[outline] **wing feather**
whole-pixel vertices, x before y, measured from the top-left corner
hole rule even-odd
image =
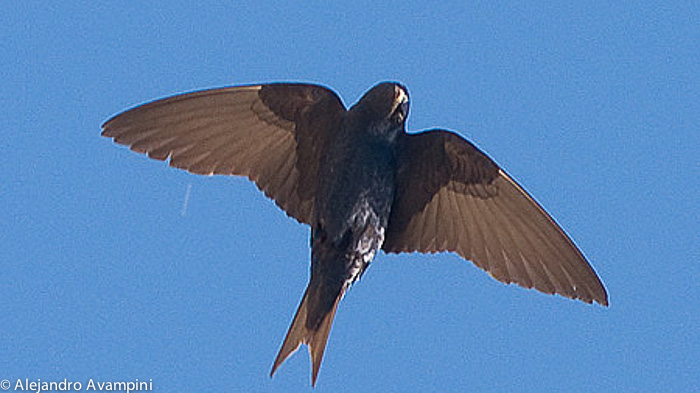
[[[320,155],[328,134],[335,129],[345,109],[337,95],[325,87],[307,84],[268,84],[262,85],[239,86],[199,91],[170,97],[135,107],[112,118],[103,125],[102,135],[154,159],[169,160],[169,165],[198,174],[218,174],[246,176],[291,216],[303,223],[312,223],[314,187],[320,161]]]
[[[470,260],[500,281],[585,301],[607,305],[607,294],[601,281],[580,251],[566,234],[529,194],[480,150],[456,134],[441,129],[417,134],[404,134],[399,142],[397,180],[397,191],[383,249],[388,252],[430,252],[453,251]]]

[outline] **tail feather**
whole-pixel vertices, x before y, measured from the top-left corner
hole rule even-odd
[[[332,307],[322,320],[316,329],[312,329],[307,326],[308,304],[308,296],[309,290],[307,289],[286,336],[283,344],[276,358],[270,374],[271,378],[273,376],[278,367],[304,344],[308,346],[312,364],[312,386],[314,386],[316,381],[332,324],[338,304],[342,296],[342,292],[336,299]]]

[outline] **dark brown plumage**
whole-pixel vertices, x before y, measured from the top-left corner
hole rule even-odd
[[[170,159],[170,165],[199,174],[219,174],[247,176],[287,214],[312,228],[311,280],[273,367],[272,372],[302,344],[308,344],[313,366],[311,383],[315,383],[335,312],[347,288],[361,276],[379,249],[393,253],[453,251],[476,264],[498,280],[607,306],[607,295],[603,285],[580,251],[546,212],[525,191],[479,149],[456,134],[442,129],[412,134],[405,133],[405,121],[408,111],[408,94],[402,85],[383,82],[367,92],[358,103],[347,111],[336,94],[324,87],[306,84],[274,84],[228,87],[179,95],[136,107],[112,118],[103,125],[103,135],[158,160]]]

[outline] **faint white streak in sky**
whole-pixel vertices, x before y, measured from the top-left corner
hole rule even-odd
[[[187,185],[187,187],[186,192],[181,211],[181,216],[185,216],[186,214],[191,192],[192,185],[191,183]]]

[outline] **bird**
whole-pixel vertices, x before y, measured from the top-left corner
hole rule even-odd
[[[311,385],[315,385],[337,307],[349,288],[362,276],[379,250],[389,253],[425,253],[452,252],[471,262],[501,282],[607,306],[608,296],[604,285],[578,247],[546,211],[522,187],[481,150],[452,130],[433,129],[412,133],[405,131],[410,102],[407,88],[399,82],[382,82],[375,85],[348,109],[335,91],[318,84],[279,82],[208,89],[171,96],[128,109],[103,123],[102,135],[158,161],[168,160],[170,166],[203,175],[230,175],[247,177],[289,216],[310,227],[311,262],[309,282],[269,375],[304,344],[308,347],[312,366]]]

